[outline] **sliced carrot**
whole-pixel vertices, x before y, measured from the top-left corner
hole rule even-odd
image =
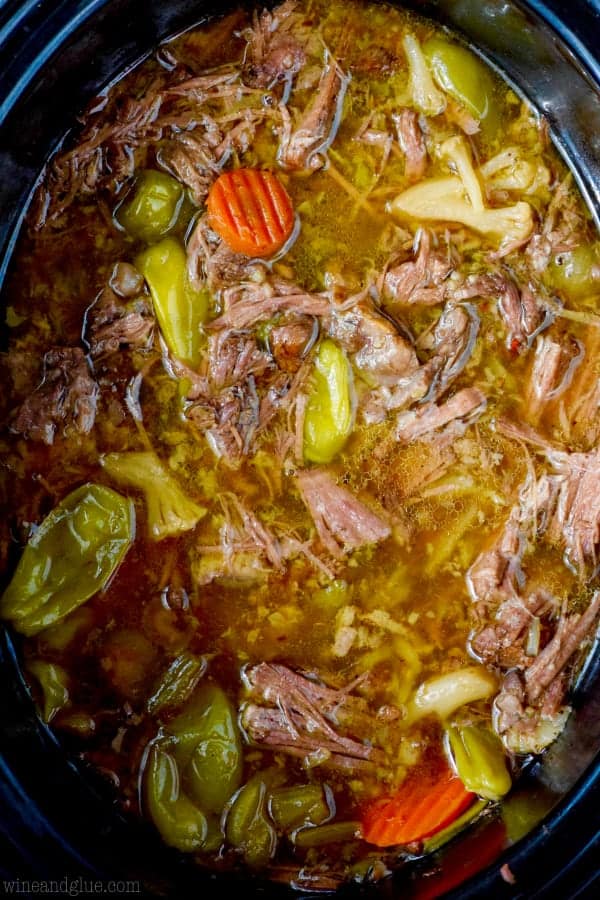
[[[291,235],[294,227],[294,213],[291,201],[282,183],[276,175],[268,171],[246,168],[227,171],[220,175],[210,189],[207,200],[210,227],[217,232],[232,250],[249,256],[264,257],[271,256],[283,246]]]
[[[412,843],[429,837],[447,826],[467,809],[475,799],[475,794],[467,790],[460,779],[445,764],[431,772],[410,774],[395,794],[375,802],[367,808],[362,818],[362,835],[367,842],[383,847]]]

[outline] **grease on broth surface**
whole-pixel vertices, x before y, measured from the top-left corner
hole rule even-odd
[[[23,634],[23,661],[41,710],[67,746],[111,775],[125,809],[150,818],[167,844],[213,868],[244,867],[302,886],[329,888],[345,880],[378,878],[399,860],[432,850],[478,818],[492,816],[524,764],[558,737],[569,713],[568,688],[597,625],[596,558],[600,512],[597,499],[598,371],[600,264],[591,220],[536,114],[457,37],[400,9],[355,3],[287,2],[270,13],[236,13],[178,37],[112,85],[44,173],[13,263],[7,293],[10,346],[3,362],[13,388],[3,396],[3,552],[8,581],[0,611]],[[222,199],[210,194],[221,172],[273,171],[295,212],[293,234],[271,259],[247,257],[229,248],[233,228],[270,228],[278,206],[255,174]],[[80,493],[135,507],[135,531],[125,552],[105,507],[83,505]],[[95,572],[93,596],[69,587]]]

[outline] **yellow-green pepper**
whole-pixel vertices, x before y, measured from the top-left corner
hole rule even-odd
[[[569,298],[578,299],[600,294],[600,255],[595,245],[583,244],[571,250],[559,253],[553,259],[548,270],[548,279],[552,286],[564,292]]]
[[[352,378],[351,368],[343,350],[330,339],[326,339],[321,344],[315,359],[313,374],[313,387],[308,397],[304,421],[303,450],[305,460],[317,463],[329,463],[342,449],[352,430],[353,425]]]
[[[183,189],[180,183],[168,174],[154,170],[144,170],[137,177],[133,192],[118,209],[116,215],[118,221],[128,233],[147,242],[151,242],[166,234],[176,224],[183,197]]]
[[[270,799],[270,813],[277,827],[282,831],[289,832],[306,825],[318,826],[331,817],[332,813],[323,786],[315,784],[308,784],[281,788],[272,792]]]
[[[191,695],[206,669],[206,661],[204,657],[199,657],[185,651],[172,661],[169,667],[160,680],[146,704],[148,712],[152,715],[181,706]]]
[[[208,296],[206,292],[194,290],[189,282],[187,271],[187,259],[185,251],[176,238],[168,237],[150,247],[139,255],[136,260],[136,266],[143,275],[149,287],[161,332],[170,351],[181,361],[195,367],[199,361],[202,325],[208,316]]]
[[[494,99],[494,82],[486,67],[471,51],[459,44],[437,37],[431,37],[423,46],[423,52],[434,77],[441,88],[454,99],[466,108],[468,112],[478,120],[488,133],[493,132],[498,127],[498,109]]]
[[[333,843],[342,843],[358,839],[360,835],[360,822],[356,821],[344,821],[324,824],[316,827],[309,827],[298,830],[294,834],[294,844],[299,847],[304,848],[316,847]]]
[[[488,800],[498,800],[511,790],[512,782],[502,744],[498,737],[488,729],[475,726],[451,726],[447,732],[449,744],[458,775],[467,789]]]
[[[206,812],[220,813],[225,804],[241,784],[242,768],[242,751],[241,738],[235,709],[223,691],[215,685],[207,683],[201,685],[192,699],[178,716],[168,724],[168,733],[174,737],[173,753],[180,767],[186,792]]]
[[[145,805],[148,813],[164,840],[168,845],[184,852],[193,852],[201,849],[208,834],[208,824],[205,816],[180,789],[180,781],[176,762],[170,754],[155,743],[150,746],[144,772],[143,784]]]
[[[11,582],[0,599],[0,617],[11,620],[16,629],[29,637],[58,622],[105,586],[133,541],[135,519],[133,503],[109,488],[94,484],[85,484],[68,495],[45,519],[28,542]]]
[[[247,864],[256,868],[261,868],[268,864],[275,851],[277,840],[275,830],[267,816],[266,806],[268,797],[268,780],[262,773],[258,773],[241,789],[228,815],[226,826],[226,835],[229,842],[241,851]]]
[[[67,672],[59,665],[41,660],[33,660],[27,664],[27,669],[35,678],[39,684],[43,695],[42,715],[44,722],[49,723],[60,710],[66,707],[69,702],[69,680]]]

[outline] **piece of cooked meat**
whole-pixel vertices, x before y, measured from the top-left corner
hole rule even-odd
[[[295,12],[297,4],[294,0],[286,0],[272,11],[264,9],[259,13],[254,11],[252,27],[243,32],[247,42],[243,70],[244,81],[254,87],[270,88],[278,82],[290,81],[306,62],[306,53],[297,32],[301,17]]]
[[[466,427],[477,419],[485,409],[487,401],[485,395],[477,388],[464,388],[440,404],[429,402],[415,409],[402,413],[398,416],[396,428],[396,436],[399,441],[406,443],[428,436],[452,424],[458,433],[462,433]]]
[[[308,316],[326,316],[330,311],[330,301],[326,296],[306,292],[291,284],[266,282],[262,284],[244,284],[239,296],[222,315],[210,322],[207,328],[213,330],[228,328],[242,329],[251,327],[262,320],[270,318],[280,312],[291,312]]]
[[[533,445],[537,451],[545,456],[554,470],[552,474],[542,473],[535,483],[534,516],[532,520],[536,527],[536,535],[565,550],[565,559],[573,570],[583,579],[589,566],[596,567],[600,545],[600,447],[586,453],[562,451],[541,436],[532,428],[501,419],[496,422],[497,429],[507,436]]]
[[[104,288],[93,304],[88,308],[85,319],[85,339],[89,347],[90,356],[96,361],[117,352],[120,348],[141,348],[149,346],[154,330],[155,323],[152,305],[148,296],[143,294],[143,279],[134,267],[126,263],[118,263],[113,272],[108,286]]]
[[[64,433],[72,429],[81,434],[88,434],[94,426],[98,393],[98,387],[90,372],[87,360],[81,348],[67,347],[57,347],[48,351],[44,357],[42,380],[38,387],[30,394],[15,412],[10,423],[10,430],[29,439],[52,445],[58,431]]]
[[[527,642],[529,630],[534,627],[540,627],[540,618],[546,613],[555,609],[556,604],[553,598],[545,592],[540,591],[521,597],[515,592],[510,594],[499,606],[489,625],[485,626],[470,638],[470,648],[485,665],[499,666],[505,669],[517,666],[523,670],[533,663],[536,654],[527,652]]]
[[[390,525],[346,489],[337,485],[332,475],[323,469],[316,468],[300,471],[295,478],[302,498],[313,519],[319,538],[323,545],[334,557],[341,558],[345,552],[357,549],[365,545],[385,540],[391,533]]]
[[[312,99],[294,129],[290,120],[284,122],[278,155],[278,160],[283,167],[291,170],[320,168],[324,163],[320,156],[328,147],[335,136],[347,85],[348,78],[332,58],[323,70],[320,82]]]
[[[444,301],[446,293],[446,280],[453,270],[454,264],[448,254],[432,249],[432,239],[429,231],[423,228],[420,232],[418,249],[415,259],[406,261],[389,269],[384,277],[384,296],[396,303],[407,305],[434,305]]]
[[[448,286],[448,296],[456,302],[476,298],[496,301],[499,314],[507,330],[506,346],[514,354],[528,347],[533,337],[549,320],[543,306],[530,288],[526,286],[520,289],[514,280],[510,276],[498,271],[491,274],[470,275]]]
[[[313,761],[340,769],[358,771],[383,764],[386,758],[382,749],[374,745],[378,724],[392,721],[399,716],[399,711],[389,707],[372,711],[366,700],[351,693],[348,689],[336,690],[278,663],[261,663],[244,670],[243,677],[251,699],[242,708],[242,725],[253,743],[295,756],[303,757],[312,756]],[[266,706],[251,701],[258,701]]]
[[[433,375],[427,399],[439,398],[464,369],[471,357],[479,330],[479,318],[474,308],[470,304],[458,305],[446,304],[431,336],[431,344],[432,356],[429,361],[428,366]]]
[[[251,376],[259,377],[273,367],[271,356],[259,346],[258,340],[254,334],[226,329],[208,336],[206,351],[202,361],[201,374],[205,375],[212,394],[216,396],[224,389],[243,384]]]
[[[186,251],[187,259],[187,271],[190,282],[198,291],[206,287],[214,293],[251,281],[262,282],[266,280],[266,273],[263,264],[231,249],[208,225],[207,216],[203,215],[198,220],[187,243]]]
[[[569,680],[568,669],[585,643],[593,639],[597,629],[600,616],[600,592],[596,591],[584,612],[568,615],[564,606],[555,625],[554,634],[526,669],[516,667],[509,670],[505,676],[501,690],[494,702],[497,728],[509,749],[516,753],[539,753],[555,739],[563,728],[570,710],[566,703]]]
[[[570,386],[574,373],[584,356],[584,350],[580,342],[572,338],[563,343],[545,335],[539,335],[536,342],[528,390],[524,402],[528,416],[534,421],[538,420],[548,402],[556,399]]]
[[[206,139],[205,135],[183,132],[161,146],[159,155],[160,161],[188,190],[194,202],[199,206],[203,204],[208,194],[210,188],[220,171],[216,157],[215,149]]]
[[[279,368],[288,372],[296,372],[313,345],[318,335],[318,320],[302,317],[297,319],[275,325],[270,329],[268,341],[271,353]]]
[[[419,181],[424,176],[427,165],[427,151],[424,136],[420,126],[418,113],[414,110],[406,108],[399,113],[391,115],[395,125],[399,144],[405,156],[405,177],[412,183]]]
[[[324,323],[324,328],[352,357],[354,364],[368,375],[370,380],[380,385],[396,385],[399,379],[410,375],[418,369],[418,360],[414,349],[407,338],[403,336],[391,320],[376,309],[374,305],[366,301],[360,301],[346,311],[334,311]]]

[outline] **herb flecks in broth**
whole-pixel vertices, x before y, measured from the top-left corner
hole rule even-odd
[[[271,11],[239,12],[179,36],[103,92],[44,173],[13,263],[7,292],[10,347],[2,360],[12,387],[4,399],[3,562],[12,579],[0,602],[0,612],[24,633],[23,662],[42,713],[70,748],[112,774],[125,808],[150,818],[167,844],[218,869],[243,865],[312,889],[385,874],[395,858],[434,848],[503,798],[529,754],[540,753],[560,734],[569,713],[569,691],[600,617],[596,579],[600,509],[598,499],[600,257],[589,215],[550,143],[545,124],[472,50],[434,24],[384,5],[287,1]],[[69,567],[56,548],[58,529],[69,535]],[[118,531],[113,506],[127,519]]]

